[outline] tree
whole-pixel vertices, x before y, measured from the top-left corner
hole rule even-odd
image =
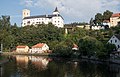
[[[110,18],[112,15],[114,13],[108,10],[106,10],[103,14],[103,19],[106,20],[110,20]]]
[[[91,27],[92,26],[94,25],[94,21],[93,18],[91,18],[89,23]]]
[[[95,16],[95,24],[98,25],[96,24],[101,25],[103,21],[103,15],[101,13],[97,13]]]
[[[82,37],[84,38],[80,39],[79,44],[79,48],[81,55],[88,56],[92,56],[99,52],[101,52],[103,49],[103,44],[95,38],[89,36],[85,36],[87,37]]]

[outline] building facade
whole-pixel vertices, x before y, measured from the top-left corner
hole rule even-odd
[[[24,53],[25,51],[25,53],[29,51],[29,47],[27,46],[20,46],[20,45],[16,47],[16,52],[20,53]]]
[[[49,50],[49,48],[47,44],[43,43],[38,43],[40,44],[37,44],[31,47],[33,48],[31,50],[30,53],[44,53],[44,52]]]
[[[118,25],[119,23],[120,25],[120,13],[115,13],[114,15],[113,13],[110,19],[110,27],[114,27]]]
[[[115,45],[118,51],[119,49],[120,51],[120,35],[113,35],[108,42]]]
[[[22,19],[23,17],[22,22],[22,27],[29,25],[34,25],[43,24],[47,24],[51,23],[56,26],[59,27],[63,28],[64,26],[64,20],[62,16],[60,14],[56,6],[55,12],[54,10],[53,14],[49,15],[42,15],[34,16],[30,16],[30,10],[26,9],[24,9],[22,13],[23,15]]]

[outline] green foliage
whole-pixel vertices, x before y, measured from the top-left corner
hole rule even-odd
[[[81,55],[88,56],[92,56],[96,53],[101,52],[103,49],[103,44],[99,41],[96,39],[92,37],[86,36],[87,37],[82,37],[84,38],[80,39],[79,44],[79,50],[81,54]]]
[[[110,18],[112,15],[114,13],[108,10],[106,10],[103,14],[99,13],[96,14],[95,17],[94,23],[97,25],[98,23],[98,25],[102,25],[103,21],[106,20],[110,20]]]
[[[54,53],[59,55],[60,56],[67,57],[71,57],[74,52],[71,50],[74,43],[78,45],[79,45],[80,52],[77,53],[81,53],[83,55],[91,56],[95,55],[100,58],[105,57],[105,56],[110,54],[112,50],[116,47],[110,44],[106,44],[110,37],[114,34],[119,34],[120,32],[120,26],[115,27],[107,30],[102,30],[98,31],[88,30],[83,29],[74,27],[74,29],[70,30],[68,34],[65,37],[64,34],[64,28],[59,28],[54,26],[54,25],[50,23],[47,25],[43,24],[35,25],[37,26],[29,25],[25,27],[17,27],[17,25],[16,24],[12,25],[10,23],[10,17],[8,16],[2,16],[0,19],[0,43],[3,43],[4,49],[4,51],[8,51],[10,49],[14,48],[18,45],[27,45],[31,47],[32,46],[36,44],[41,42],[42,43],[47,43],[51,50],[53,50]],[[100,24],[102,20],[101,17],[102,17],[101,14],[97,14],[96,19],[97,20],[96,22]],[[107,15],[108,12],[107,10],[106,13],[103,15]],[[107,18],[109,16],[106,16],[106,17]]]
[[[103,17],[101,13],[97,13],[95,16],[95,24],[101,25],[103,20]]]
[[[116,50],[116,46],[115,45],[110,43],[107,43],[104,45],[106,54],[109,55],[111,53],[113,53],[111,52]]]
[[[72,45],[71,47],[72,43],[72,42],[69,41],[68,43],[67,41],[69,40],[64,41],[66,42],[60,42],[62,43],[57,44],[53,52],[57,55],[55,56],[66,57],[72,57],[70,56],[74,53],[71,51]]]
[[[106,20],[110,20],[110,18],[112,15],[114,13],[108,10],[106,10],[103,14],[103,19]]]

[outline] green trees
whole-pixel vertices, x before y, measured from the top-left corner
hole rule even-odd
[[[93,37],[87,36],[82,38],[81,38],[79,42],[79,52],[81,55],[82,56],[86,56],[91,57],[89,56],[94,56],[100,59],[104,59],[109,58],[109,57],[113,50],[114,51],[116,48],[116,46],[112,44],[108,43],[105,43],[105,44],[99,41],[95,38]]]
[[[0,19],[0,43],[3,43],[4,47],[4,51],[5,50],[9,51],[9,49],[14,48],[18,45],[27,45],[31,47],[32,46],[36,44],[41,42],[43,43],[47,43],[51,50],[53,50],[54,53],[61,54],[63,56],[71,56],[69,55],[73,54],[72,47],[74,43],[78,45],[79,45],[80,52],[83,55],[91,56],[96,55],[97,57],[101,57],[101,56],[110,54],[110,53],[114,48],[114,46],[107,44],[106,44],[108,40],[112,35],[112,34],[116,33],[120,33],[119,26],[117,27],[106,30],[95,31],[91,30],[87,30],[75,27],[65,36],[64,35],[64,28],[60,28],[56,27],[52,24],[51,23],[47,25],[43,24],[40,24],[36,27],[32,25],[31,25],[24,27],[17,27],[17,25],[16,24],[12,25],[10,23],[10,17],[8,16],[2,16]],[[96,22],[100,24],[101,24],[102,19],[98,16],[101,16],[101,14],[97,14],[96,19],[97,20]],[[106,13],[108,13],[108,10],[104,15],[106,15],[106,19],[109,17]],[[90,20],[93,21],[93,19]],[[93,22],[90,23],[93,24]]]
[[[101,52],[103,49],[103,44],[99,41],[96,39],[92,37],[86,36],[87,37],[82,37],[84,38],[80,39],[79,44],[79,50],[81,54],[81,55],[86,56],[92,56],[99,52]]]
[[[96,24],[101,25],[103,21],[103,17],[101,13],[97,13],[95,16],[95,24],[98,25]]]
[[[114,13],[108,10],[106,10],[103,14],[99,13],[96,14],[95,17],[94,23],[97,25],[97,24],[100,25],[101,25],[104,20],[110,20],[110,18],[112,15]]]
[[[110,18],[112,15],[114,13],[108,10],[106,10],[103,14],[103,19],[106,20],[110,20]]]

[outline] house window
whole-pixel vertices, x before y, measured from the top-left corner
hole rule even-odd
[[[115,40],[115,44],[117,41],[118,40]]]
[[[120,48],[119,44],[118,47],[119,48]]]
[[[111,42],[112,44],[112,39]]]
[[[30,24],[30,21],[28,21],[27,24]]]

